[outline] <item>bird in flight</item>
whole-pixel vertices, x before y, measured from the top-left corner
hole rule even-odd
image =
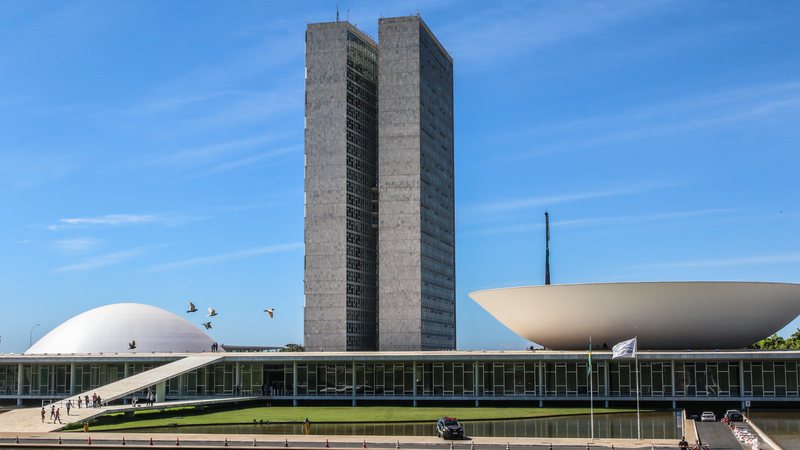
[[[217,315],[217,313],[215,309],[213,308],[209,308],[208,311],[208,317],[212,317]]]
[[[269,316],[272,319],[274,316],[274,308],[268,308],[270,309],[265,309],[264,312],[266,312]]]
[[[129,346],[129,350],[137,349],[136,348],[136,344],[135,340],[133,340],[128,344]]]
[[[192,313],[197,311],[197,309],[195,305],[190,301],[189,302],[189,306],[187,311],[185,312],[190,313]]]
[[[206,329],[211,329],[212,327],[212,326],[211,322],[206,322],[202,324],[205,328]]]

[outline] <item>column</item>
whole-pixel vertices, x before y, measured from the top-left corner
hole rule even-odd
[[[178,397],[180,398],[184,397],[184,378],[185,374],[188,378],[188,372],[177,376],[179,377],[178,378]]]
[[[75,388],[76,382],[75,384],[76,372],[76,365],[73,361],[73,363],[70,363],[70,382],[69,391],[68,391],[70,396],[77,394],[77,392],[75,392]]]
[[[156,401],[159,402],[164,402],[165,400],[166,386],[166,382],[162,381],[156,385]]]
[[[19,363],[18,366],[17,394],[17,403],[16,401],[17,406],[22,406],[22,400],[24,380],[23,369],[23,364]]]
[[[479,395],[481,386],[480,385],[480,380],[478,368],[480,362],[476,361],[472,364],[474,364],[473,372],[475,397],[475,407],[479,407],[480,405]]]
[[[414,385],[412,399],[413,397],[413,406],[417,408],[417,389],[418,385],[417,370],[417,366],[416,361],[412,361],[413,367],[413,373]]]
[[[746,408],[745,397],[744,374],[744,361],[739,359],[739,378],[740,392],[739,392],[741,404],[741,409],[743,412]],[[752,373],[751,375],[751,381],[752,379]]]
[[[355,407],[357,402],[356,401],[356,390],[357,384],[356,367],[355,360],[353,360],[352,363],[352,401],[351,403],[353,407]]]
[[[292,388],[293,388],[292,392],[293,400],[293,406],[298,406],[297,392],[298,382],[298,372],[297,363],[295,360],[293,363],[293,384]]]
[[[241,366],[239,361],[234,364],[234,395],[239,395],[241,392]]]
[[[604,375],[604,392],[605,400],[604,404],[607,409],[609,406],[609,376],[610,366],[609,361],[603,361]]]
[[[675,381],[675,360],[670,360],[671,383],[672,395],[674,400],[673,401],[673,408],[676,408],[676,403],[677,397]]]

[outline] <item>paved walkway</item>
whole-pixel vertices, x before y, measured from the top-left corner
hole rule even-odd
[[[184,373],[209,364],[223,357],[219,353],[208,355],[194,355],[169,363],[98,388],[89,392],[81,393],[81,397],[87,395],[91,398],[94,393],[100,396],[104,402],[109,402],[154,385]],[[65,399],[56,403],[56,408],[61,407],[61,416],[62,424],[49,422],[50,408],[46,407],[45,422],[41,420],[40,407],[19,409],[0,414],[0,433],[25,431],[32,432],[47,432],[59,430],[67,424],[88,419],[114,411],[130,407],[126,405],[96,408],[73,408],[69,417],[63,404]],[[77,399],[77,394],[68,398]]]
[[[332,448],[346,449],[363,448],[365,443],[368,448],[399,449],[442,450],[451,450],[549,450],[550,446],[563,450],[609,449],[613,446],[615,450],[638,449],[677,449],[677,440],[644,440],[639,443],[631,439],[597,439],[590,444],[586,439],[550,438],[495,438],[481,437],[460,441],[444,441],[435,437],[349,436],[267,435],[250,435],[238,434],[226,436],[218,434],[197,434],[155,433],[151,435],[143,433],[78,433],[47,434],[30,433],[14,435],[0,433],[0,447],[14,444],[18,437],[22,445],[36,447],[52,446],[88,448],[88,440],[91,436],[93,447],[121,447],[123,437],[127,447],[137,446],[148,447],[152,436],[154,446],[175,448],[178,440],[181,448],[207,448],[226,447],[225,442],[227,437],[229,447],[254,447],[260,447],[306,449],[323,449],[328,444]],[[60,437],[62,444],[58,443]]]

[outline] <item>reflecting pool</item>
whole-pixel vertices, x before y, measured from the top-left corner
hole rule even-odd
[[[467,436],[478,437],[562,437],[567,438],[588,437],[590,433],[590,418],[585,415],[510,420],[466,421],[462,422]],[[393,436],[432,436],[436,434],[434,428],[435,423],[431,421],[414,423],[347,423],[333,424],[329,423],[311,424],[311,435],[370,435]],[[131,431],[148,432],[232,434],[303,434],[302,422],[294,424],[261,424],[161,427],[156,427]],[[678,439],[681,435],[679,413],[670,411],[641,413],[641,439]],[[594,434],[596,438],[637,438],[636,413],[594,415]]]
[[[800,412],[796,411],[752,411],[749,416],[752,421],[783,448],[788,449],[800,449]]]

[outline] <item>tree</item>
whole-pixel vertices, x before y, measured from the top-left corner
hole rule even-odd
[[[787,339],[782,338],[776,334],[752,344],[749,348],[763,350],[795,350],[800,349],[800,329],[799,329]]]
[[[283,348],[278,351],[282,352],[304,352],[305,350],[304,346],[298,344],[291,343],[287,344],[283,347]]]

